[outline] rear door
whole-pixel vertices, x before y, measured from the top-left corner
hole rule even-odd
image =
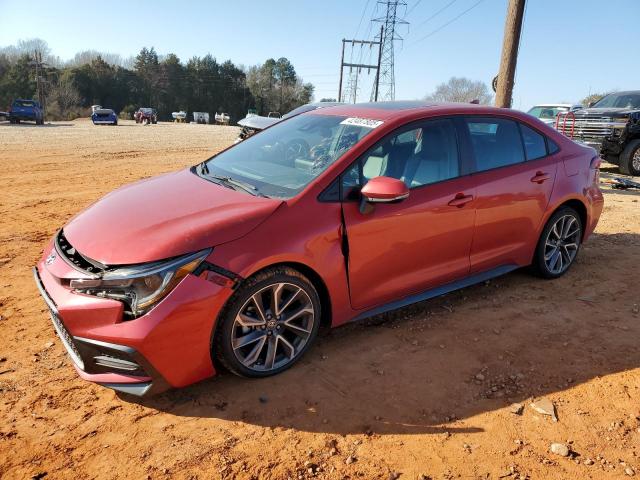
[[[470,255],[470,272],[476,273],[504,265],[524,265],[529,264],[538,239],[538,230],[549,201],[555,180],[557,161],[553,155],[549,155],[545,137],[528,126],[510,119],[494,117],[466,117],[465,123],[475,161],[474,184],[477,196],[475,204],[476,214],[474,237]]]
[[[348,267],[351,301],[354,308],[361,309],[383,304],[465,276],[469,270],[469,258],[474,222],[474,193],[471,180],[460,160],[456,129],[452,120],[441,119],[420,122],[401,129],[383,139],[343,174],[343,211],[349,247]],[[387,176],[403,180],[410,188],[410,196],[397,204],[376,204],[369,213],[360,213],[357,191],[369,180],[378,176]]]

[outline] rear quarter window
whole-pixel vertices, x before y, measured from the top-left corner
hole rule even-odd
[[[529,160],[534,160],[547,156],[547,150],[544,136],[524,124],[520,124],[521,133],[525,151],[526,159]]]

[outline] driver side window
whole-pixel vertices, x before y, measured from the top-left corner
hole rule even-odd
[[[342,181],[343,199],[354,198],[356,192],[371,179],[378,176],[385,176],[400,179],[411,189],[457,177],[459,176],[459,164],[456,131],[453,122],[448,119],[426,121],[402,130],[398,133],[385,138],[366,153],[343,174]]]

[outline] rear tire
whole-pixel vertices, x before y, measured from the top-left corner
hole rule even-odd
[[[245,281],[234,293],[219,315],[218,322],[212,343],[213,355],[218,362],[234,374],[247,377],[265,377],[277,374],[289,368],[299,360],[313,343],[317,335],[321,317],[321,306],[319,296],[313,284],[298,271],[288,267],[275,267],[266,270]]]
[[[619,160],[619,168],[622,174],[636,176],[640,176],[640,139],[635,139],[628,144],[620,155]]]
[[[562,207],[552,215],[543,230],[537,245],[532,265],[534,273],[543,278],[550,279],[558,278],[566,273],[573,264],[578,254],[582,239],[583,227],[579,214],[572,207]]]

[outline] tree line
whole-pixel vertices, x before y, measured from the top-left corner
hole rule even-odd
[[[193,111],[209,112],[212,122],[214,113],[228,113],[234,122],[244,117],[249,109],[255,109],[258,114],[266,115],[270,112],[285,113],[312,100],[314,88],[312,84],[304,82],[297,74],[293,65],[287,58],[269,59],[262,64],[245,68],[228,60],[220,63],[211,53],[201,57],[195,56],[183,63],[175,54],[159,55],[154,48],[144,48],[133,58],[123,60],[120,56],[92,51],[79,52],[72,60],[65,62],[52,55],[46,43],[38,38],[0,49],[0,111],[8,107],[14,98],[37,98],[36,86],[35,51],[39,52],[46,61],[40,69],[48,119],[69,119],[88,115],[89,107],[96,104],[113,109],[127,118],[139,107],[156,107],[160,120],[169,120],[173,111],[185,110],[190,117]]]

